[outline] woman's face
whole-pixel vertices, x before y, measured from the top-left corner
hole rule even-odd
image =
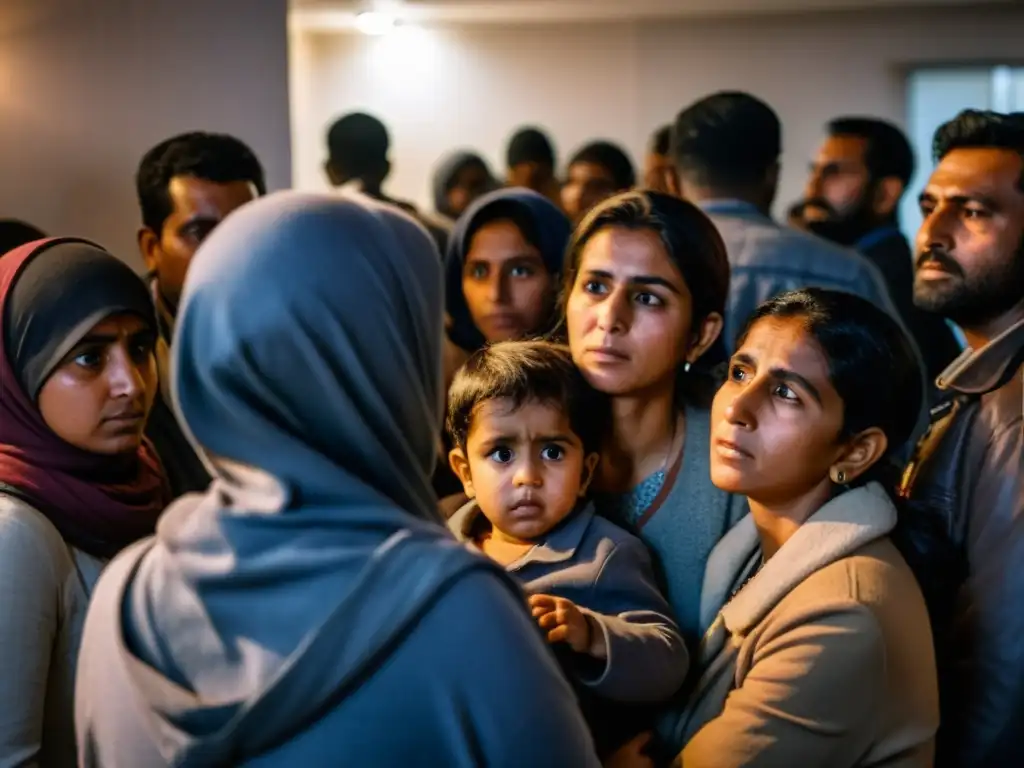
[[[551,315],[554,301],[553,278],[547,269],[538,249],[528,242],[513,221],[502,219],[485,224],[474,233],[465,261],[462,284],[464,296],[474,323],[488,343],[520,339],[541,331]]]
[[[783,504],[819,490],[823,502],[830,495],[830,469],[846,455],[850,446],[840,438],[844,417],[844,404],[830,380],[828,361],[799,318],[768,318],[757,321],[730,362],[728,379],[714,398],[712,417],[711,479],[716,487],[729,492],[744,495],[764,505]]]
[[[695,361],[711,344],[717,336],[720,320],[714,328],[694,328],[690,290],[658,235],[653,231],[608,227],[591,236],[580,254],[578,271],[567,302],[566,317],[570,346],[574,361],[593,387],[610,395],[630,395],[661,387],[674,387],[676,371],[684,361]]]
[[[146,422],[157,392],[157,374],[154,350],[156,335],[154,329],[134,314],[119,314],[101,321],[73,348],[45,382],[39,393],[38,406],[44,421],[57,436],[73,446],[92,453],[111,455],[135,452],[141,443]]]

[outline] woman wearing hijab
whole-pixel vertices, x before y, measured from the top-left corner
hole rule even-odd
[[[73,697],[76,657],[89,598],[104,563],[125,546],[153,532],[157,517],[169,500],[160,464],[142,434],[157,388],[154,352],[157,325],[146,287],[128,266],[97,246],[81,240],[55,239],[25,245],[0,258],[0,607],[0,765],[74,766]]]
[[[434,172],[433,181],[434,208],[439,218],[443,219],[450,228],[475,200],[494,189],[498,185],[484,159],[476,153],[464,151],[457,151],[444,158]]]
[[[424,230],[398,211],[366,202],[286,191],[244,206],[218,227],[200,249],[188,275],[173,354],[173,391],[178,411],[215,472],[206,495],[181,498],[164,514],[155,537],[125,551],[105,572],[88,615],[79,667],[75,723],[84,766],[411,765],[597,765],[596,757],[572,693],[526,612],[522,596],[500,568],[454,542],[441,525],[430,483],[441,417],[442,269]]]
[[[544,334],[550,330],[556,317],[555,306],[564,253],[571,233],[568,220],[554,204],[539,194],[522,188],[497,190],[477,200],[457,222],[449,244],[446,277],[446,301],[450,323],[447,336],[469,354],[486,344]]]

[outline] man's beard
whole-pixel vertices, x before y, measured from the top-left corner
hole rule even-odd
[[[969,276],[948,252],[938,249],[931,249],[917,256],[915,263],[916,270],[925,262],[931,262],[944,270],[948,275],[947,279],[923,281],[914,278],[914,303],[919,309],[942,316],[967,329],[984,326],[1011,310],[1024,299],[1024,235],[1021,241],[1012,257],[1007,260],[994,259],[989,267],[977,275]]]
[[[880,223],[868,203],[872,190],[866,190],[863,196],[848,213],[842,214],[835,210],[826,200],[819,198],[812,198],[805,201],[804,208],[816,208],[826,212],[827,216],[823,219],[806,221],[805,225],[808,231],[843,246],[854,246],[859,239],[878,227]]]

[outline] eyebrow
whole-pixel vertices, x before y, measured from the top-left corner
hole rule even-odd
[[[569,434],[555,434],[553,435],[539,435],[531,442],[554,443],[561,443],[572,444],[574,440],[573,436]],[[490,437],[485,441],[485,445],[489,446],[494,444],[515,442],[519,439],[519,435],[513,435],[503,434]]]
[[[543,258],[538,254],[530,252],[524,252],[509,257],[503,260],[504,263],[515,261],[521,262],[526,261],[539,263],[543,263]],[[489,259],[478,257],[469,258],[468,255],[465,264],[476,263],[484,263],[488,264],[493,263]]]
[[[662,287],[677,295],[681,295],[680,290],[666,279],[657,276],[649,275],[635,275],[627,277],[627,282],[631,284],[643,286],[653,286]],[[609,280],[614,280],[615,276],[611,273],[604,270],[588,270],[587,274],[591,277],[596,277]]]
[[[87,345],[94,345],[99,344],[107,345],[119,342],[123,336],[130,340],[133,339],[155,337],[156,335],[155,331],[147,328],[142,328],[128,334],[110,333],[89,333],[82,337],[80,341],[76,343],[74,349]]]
[[[962,205],[970,203],[976,203],[992,209],[997,209],[1000,207],[996,200],[990,196],[983,194],[958,194],[943,197],[943,199],[958,205]],[[934,202],[938,200],[939,196],[926,191],[921,193],[918,199],[919,203]]]
[[[198,224],[213,225],[215,226],[221,222],[222,218],[206,214],[198,213],[183,222],[179,226],[179,230],[191,226]]]
[[[783,368],[776,367],[769,370],[770,375],[774,378],[783,381],[792,382],[797,384],[808,392],[820,405],[823,404],[822,398],[819,390],[809,380],[792,370]],[[734,361],[743,363],[755,368],[757,367],[756,362],[752,357],[746,354],[741,353],[734,356]]]

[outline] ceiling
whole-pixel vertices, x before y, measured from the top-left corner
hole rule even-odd
[[[1017,0],[291,0],[295,20],[314,27],[321,20],[325,26],[346,26],[345,19],[350,24],[356,12],[370,9],[389,11],[404,21],[415,23],[523,23],[587,21],[604,21],[677,17],[743,15],[804,12],[847,11],[894,8],[1012,4]]]

